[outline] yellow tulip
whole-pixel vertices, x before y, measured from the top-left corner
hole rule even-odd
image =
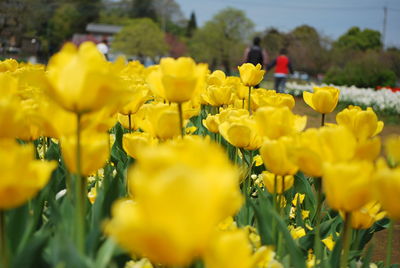
[[[383,209],[387,212],[388,216],[396,220],[400,220],[400,168],[390,169],[384,165],[379,165],[374,175],[374,187],[376,190],[377,201],[381,204]]]
[[[270,139],[277,139],[283,136],[291,135],[297,133],[301,131],[305,128],[307,120],[307,116],[299,116],[292,113],[289,108],[285,107],[278,107],[280,108],[272,107],[264,107],[257,110],[255,114],[255,118],[257,123],[257,127],[261,135]]]
[[[360,161],[356,162],[349,162],[333,164],[326,164],[324,167],[324,172],[322,181],[323,183],[323,187],[328,205],[333,209],[338,211],[341,210],[345,212],[351,212],[359,209],[370,201],[372,196],[371,188],[373,165],[369,162],[363,162]]]
[[[334,236],[330,235],[328,236],[324,239],[321,240],[325,245],[329,251],[332,251],[335,245],[335,240],[334,242],[333,237]]]
[[[129,122],[129,116],[118,113],[117,115],[117,119],[120,124],[126,129],[132,128],[130,129],[133,130],[137,130],[139,127],[139,122],[142,118],[141,117],[134,114],[130,116],[130,125]]]
[[[252,248],[247,235],[246,231],[242,229],[237,230],[221,232],[215,235],[204,258],[205,266],[207,268],[220,268],[224,267],[235,268],[253,268],[262,260],[260,257],[265,254],[266,248],[262,247],[259,251],[254,254],[252,252]]]
[[[139,109],[149,98],[149,92],[146,86],[138,86],[133,90],[132,91],[132,95],[130,98],[130,102],[125,105],[119,112],[124,115],[127,115],[136,113]]]
[[[306,233],[304,229],[305,228],[300,227],[294,228],[291,224],[288,229],[289,229],[290,233],[293,238],[294,239],[298,239],[306,235]]]
[[[142,107],[142,111],[139,111],[139,113],[143,113],[143,119],[138,119],[138,124],[139,128],[148,133],[152,136],[158,138],[162,140],[169,139],[180,135],[180,126],[179,119],[178,110],[176,106],[170,106],[166,104],[158,103],[156,104],[146,104]]]
[[[144,258],[141,259],[137,261],[130,261],[125,264],[124,268],[154,268],[154,267],[148,259]]]
[[[219,116],[215,115],[208,114],[206,119],[203,119],[202,122],[203,126],[207,128],[210,132],[215,133],[219,133],[219,122],[218,117]]]
[[[219,107],[220,106],[227,105],[231,103],[235,88],[235,83],[233,79],[228,79],[222,71],[218,70],[215,71],[208,77],[207,82],[208,85],[205,92],[202,94],[202,98],[210,105]]]
[[[378,121],[378,119],[373,109],[369,107],[363,111],[360,107],[356,106],[350,106],[343,110],[336,115],[336,120],[338,125],[342,125],[348,128],[355,136],[359,140],[364,140],[372,137],[378,134],[382,131],[384,124],[382,121]]]
[[[222,136],[231,144],[236,147],[243,148],[249,150],[256,150],[261,146],[262,142],[261,136],[258,135],[256,128],[256,124],[255,120],[247,116],[243,116],[241,117],[230,117],[224,122],[219,125],[219,131]]]
[[[199,115],[201,111],[201,107],[200,98],[192,98],[192,99],[188,101],[183,103],[182,106],[183,119],[187,120],[195,116]],[[174,107],[176,107],[175,105]],[[177,107],[176,109],[178,109]]]
[[[52,171],[56,168],[57,164],[56,162],[47,162],[34,159],[34,149],[33,145],[19,145],[14,140],[2,139],[0,142],[0,174],[1,178],[0,183],[0,208],[1,210],[14,208],[19,206],[31,199],[46,185],[51,176]]]
[[[207,73],[207,65],[203,64],[196,64],[193,59],[186,57],[181,57],[177,59],[167,58],[162,58],[158,69],[150,73],[146,80],[154,94],[161,97],[167,101],[181,103],[189,100],[202,92],[205,85],[205,77]]]
[[[203,255],[218,224],[229,216],[233,216],[241,206],[242,202],[239,186],[239,171],[233,166],[222,148],[199,137],[186,138],[163,143],[156,147],[148,147],[139,155],[132,169],[128,171],[129,190],[135,201],[120,201],[113,205],[112,218],[106,226],[106,233],[112,237],[131,254],[139,254],[147,257],[150,261],[168,266],[186,266],[194,259]]]
[[[18,136],[23,130],[23,114],[20,109],[21,104],[19,100],[16,95],[18,88],[18,80],[10,75],[8,74],[0,73],[0,126],[1,124],[0,133],[0,138],[14,138]]]
[[[373,161],[380,155],[381,149],[381,142],[380,137],[375,137],[370,139],[364,140],[357,142],[357,145],[355,153],[354,159],[360,160],[364,160]]]
[[[385,150],[388,158],[396,164],[399,164],[400,162],[400,136],[390,136],[385,142]]]
[[[351,132],[344,127],[327,126],[319,129],[308,129],[297,136],[295,146],[291,152],[291,157],[295,163],[299,166],[299,169],[309,176],[320,177],[323,173],[323,164],[326,162],[331,163],[335,163],[343,161],[348,161],[354,158],[356,152],[357,144],[355,139]],[[367,151],[360,147],[358,154],[358,159],[366,159],[366,157],[372,155]]]
[[[381,211],[381,207],[379,203],[375,202],[370,202],[364,206],[360,209],[352,212],[351,215],[351,225],[353,229],[367,229],[371,227],[375,222],[381,220],[386,214],[385,212]]]
[[[95,201],[97,197],[97,193],[96,186],[93,186],[88,193],[88,198],[90,203],[93,204],[94,204]]]
[[[127,154],[136,159],[138,155],[142,150],[148,146],[152,146],[156,144],[157,142],[149,133],[141,132],[136,132],[132,133],[127,133],[123,135],[123,148]]]
[[[7,59],[3,61],[0,61],[0,73],[5,72],[12,72],[16,71],[19,66],[18,62],[14,59]]]
[[[266,139],[263,144],[260,150],[260,153],[262,157],[264,164],[269,171],[277,175],[284,176],[289,175],[293,175],[298,171],[298,166],[293,163],[289,157],[289,148],[293,146],[293,139],[287,137],[283,137],[277,140],[272,140]]]
[[[262,66],[260,64],[254,65],[250,63],[245,63],[238,67],[238,68],[240,75],[241,80],[244,85],[247,86],[254,86],[259,84],[262,80],[264,76],[266,70],[262,70]]]
[[[306,103],[307,104],[313,109],[318,112],[324,114],[330,113],[334,110],[337,105],[339,98],[339,94],[340,92],[338,88],[332,87],[327,86],[325,87],[314,87],[314,93],[306,92],[303,93],[303,98]]]
[[[289,94],[280,93],[276,93],[276,92],[272,90],[268,90],[261,89],[267,93],[259,99],[259,106],[262,107],[266,106],[279,107],[287,107],[292,110],[295,105],[295,101],[293,96]]]
[[[108,135],[105,133],[97,133],[89,130],[81,132],[81,138],[80,142],[81,146],[81,175],[88,176],[92,174],[102,167],[103,167],[107,160],[109,156],[109,144]],[[63,136],[60,141],[61,143],[62,156],[69,171],[73,173],[77,173],[76,158],[76,151],[77,147],[76,142],[76,138],[73,134],[72,136]]]
[[[265,185],[268,191],[268,192],[273,193],[281,194],[286,191],[292,187],[294,183],[294,179],[293,175],[285,175],[287,176],[276,175],[272,173],[265,171],[262,173],[263,177],[264,185]],[[275,184],[276,181],[276,186]]]
[[[49,96],[62,106],[66,110],[76,113],[85,113],[95,111],[107,105],[123,104],[131,93],[126,89],[127,87],[117,73],[112,70],[111,67],[93,43],[85,42],[78,49],[71,43],[64,45],[61,51],[52,56],[47,67],[47,74],[49,85],[47,92]]]

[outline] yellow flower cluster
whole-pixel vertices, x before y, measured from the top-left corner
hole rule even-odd
[[[210,72],[206,64],[198,64],[191,58],[163,58],[159,65],[147,68],[136,61],[126,63],[122,58],[113,63],[107,62],[92,43],[85,43],[78,47],[68,43],[51,58],[47,66],[20,64],[12,60],[0,61],[0,173],[0,210],[17,207],[33,197],[48,181],[57,163],[35,159],[33,144],[19,145],[16,139],[28,142],[52,138],[60,144],[62,156],[60,160],[71,173],[86,177],[98,172],[108,161],[114,140],[135,162],[128,170],[126,182],[129,196],[116,202],[112,209],[112,216],[105,224],[105,233],[112,238],[136,260],[127,263],[127,267],[185,266],[200,258],[207,268],[252,268],[283,267],[275,258],[274,249],[261,245],[261,238],[253,226],[239,227],[233,219],[243,205],[245,193],[249,199],[256,198],[259,190],[265,190],[274,195],[274,203],[280,208],[290,205],[289,221],[294,220],[296,208],[306,222],[303,227],[290,224],[287,230],[295,240],[306,235],[315,216],[303,208],[304,194],[283,195],[296,184],[296,175],[299,171],[321,182],[328,206],[346,216],[351,214],[351,226],[356,229],[366,229],[386,214],[393,219],[400,219],[400,138],[394,135],[385,142],[386,161],[382,158],[380,133],[384,125],[372,109],[350,106],[337,114],[335,124],[324,124],[319,128],[306,128],[307,117],[294,114],[292,110],[295,104],[293,96],[262,88],[252,89],[262,81],[264,73],[260,65],[244,64],[239,67],[240,78],[227,76],[221,71]],[[305,102],[325,119],[325,115],[335,110],[339,99],[339,90],[333,87],[315,87],[313,93],[305,92],[303,97]],[[103,186],[95,181],[95,185],[89,192],[83,187],[92,204],[96,202],[96,196]],[[332,236],[324,234],[323,242],[330,250],[335,242]],[[124,134],[110,136],[109,131],[116,125]],[[45,157],[46,153],[42,147],[40,156]]]

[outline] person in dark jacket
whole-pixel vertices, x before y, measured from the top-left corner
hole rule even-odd
[[[280,52],[279,56],[275,59],[269,64],[267,66],[267,71],[275,67],[275,71],[274,75],[275,79],[275,83],[274,87],[277,93],[284,93],[286,80],[289,74],[293,74],[293,70],[291,62],[287,55],[287,51],[284,47]]]
[[[247,47],[244,53],[243,58],[243,63],[251,63],[255,65],[260,64],[261,64],[263,70],[267,66],[268,58],[267,52],[260,47],[261,40],[258,36],[253,39],[253,44],[251,47]],[[258,86],[259,85],[255,86],[257,88]]]

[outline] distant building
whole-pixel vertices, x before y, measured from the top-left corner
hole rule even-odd
[[[87,41],[91,41],[97,43],[98,43],[105,39],[106,40],[110,43],[113,39],[113,36],[119,32],[122,28],[122,26],[111,25],[107,24],[103,24],[89,23],[86,27],[86,33],[82,34],[83,33],[75,34],[74,34],[72,38],[72,42],[77,45],[79,45],[83,42]]]

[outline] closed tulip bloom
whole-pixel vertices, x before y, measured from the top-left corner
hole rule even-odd
[[[384,124],[382,121],[378,121],[378,119],[373,109],[369,107],[365,110],[363,110],[357,106],[350,106],[343,110],[336,115],[336,120],[338,125],[342,125],[348,128],[355,136],[359,140],[364,140],[373,137],[381,132],[383,128]]]
[[[396,164],[399,164],[400,162],[400,136],[391,136],[385,140],[385,150],[388,158]]]
[[[259,84],[262,80],[264,76],[266,70],[262,70],[262,66],[260,64],[254,65],[250,63],[245,63],[238,67],[238,68],[240,75],[240,76],[242,83],[246,86],[255,86]]]
[[[206,119],[203,119],[202,122],[203,126],[207,128],[207,130],[208,130],[213,133],[219,133],[219,123],[218,116],[216,115],[212,115],[208,114]]]
[[[19,62],[14,59],[5,59],[7,60],[0,61],[0,72],[13,72],[17,70],[19,66]]]
[[[177,59],[167,58],[161,59],[158,69],[150,73],[147,79],[151,90],[157,95],[168,101],[180,103],[185,102],[189,100],[203,91],[205,86],[205,80],[208,69],[206,64],[196,64],[193,59],[186,57],[181,57]]]
[[[354,159],[361,160],[365,160],[372,161],[376,160],[379,156],[381,151],[381,141],[380,137],[373,137],[373,138],[357,142],[357,145],[355,153]]]
[[[272,173],[265,171],[262,174],[265,187],[267,188],[268,192],[273,193],[281,194],[283,193],[292,187],[294,183],[294,179],[293,175],[282,176],[280,175],[276,175]],[[276,186],[275,184],[276,181]]]
[[[295,137],[296,141],[295,146],[291,152],[291,157],[298,166],[301,171],[310,176],[319,177],[323,175],[323,163],[335,163],[343,161],[348,161],[354,158],[356,152],[357,144],[355,139],[351,132],[344,127],[327,126],[317,129],[310,128]],[[360,148],[358,160],[365,159],[371,156],[368,147],[364,148]]]
[[[291,112],[289,108],[284,106],[285,107],[263,107],[257,110],[255,114],[255,118],[257,123],[257,127],[261,135],[270,139],[277,139],[283,136],[291,135],[297,133],[301,131],[305,128],[307,120],[307,116],[302,116],[296,115]]]
[[[138,124],[139,128],[148,133],[152,136],[158,138],[162,140],[169,139],[180,135],[180,130],[179,117],[178,112],[176,106],[171,106],[166,104],[159,103],[155,104],[148,104],[144,105],[142,111],[139,112],[143,114],[143,120],[138,119]]]
[[[8,74],[0,73],[0,126],[1,124],[0,133],[0,138],[14,138],[18,136],[23,130],[22,125],[23,119],[23,114],[20,109],[20,102],[17,97],[16,93],[18,89],[18,80],[10,75]]]
[[[52,171],[56,168],[57,164],[56,162],[48,162],[34,159],[34,148],[32,144],[26,145],[19,145],[14,140],[2,139],[0,142],[0,174],[1,178],[0,183],[0,210],[11,209],[20,206],[35,196],[47,183],[51,176]]]
[[[203,255],[211,239],[218,224],[223,220],[235,214],[243,203],[239,187],[239,172],[231,163],[222,148],[198,137],[191,137],[167,142],[155,147],[146,148],[139,156],[132,169],[128,171],[129,190],[135,201],[120,201],[113,206],[112,217],[106,227],[106,233],[114,238],[120,246],[133,255],[139,254],[147,257],[151,262],[169,266],[179,266],[183,267],[191,263],[193,259]]]
[[[253,268],[258,267],[257,264],[263,261],[264,256],[267,252],[267,247],[261,247],[257,252],[253,253],[251,244],[248,237],[247,232],[243,229],[236,229],[238,230],[227,231],[216,234],[210,244],[209,248],[206,253],[204,258],[205,266],[207,268],[220,268],[224,267],[235,268]]]
[[[351,225],[353,229],[367,229],[371,227],[375,222],[380,220],[385,217],[386,213],[381,210],[381,207],[379,203],[375,202],[370,202],[364,206],[360,209],[352,212],[351,215]]]
[[[324,169],[322,183],[323,181],[323,187],[328,205],[333,209],[338,211],[341,210],[345,212],[351,212],[359,209],[368,203],[372,197],[371,187],[372,179],[373,166],[370,162],[364,161],[359,161],[355,162],[350,162],[331,164],[325,164]]]
[[[64,45],[61,51],[52,56],[47,67],[47,74],[49,85],[47,91],[48,95],[66,110],[76,113],[85,113],[95,111],[100,109],[107,105],[123,103],[130,92],[126,91],[126,86],[118,75],[111,67],[93,43],[85,42],[78,49],[71,43]]]
[[[130,96],[130,100],[119,112],[122,114],[127,115],[136,113],[143,104],[150,98],[148,89],[144,86],[137,86],[136,88],[132,90],[132,95]]]
[[[339,94],[340,92],[338,88],[332,87],[327,86],[325,87],[314,87],[314,93],[306,92],[303,93],[303,98],[306,103],[307,104],[313,109],[318,112],[324,114],[330,113],[336,108],[339,98]]]
[[[188,101],[183,103],[182,105],[183,119],[188,120],[193,117],[199,115],[201,111],[201,108],[200,97],[196,98],[196,97]],[[179,109],[176,107],[175,105],[176,109]]]
[[[109,144],[108,135],[105,133],[99,133],[88,130],[81,133],[81,175],[88,176],[96,172],[96,171],[104,166],[109,156]],[[61,145],[62,155],[66,165],[68,169],[71,173],[77,173],[76,158],[76,136],[65,136],[60,139]]]
[[[224,122],[219,125],[219,131],[222,136],[231,144],[236,147],[245,149],[250,150],[256,150],[261,146],[262,142],[262,138],[258,134],[256,128],[256,124],[255,120],[247,116],[243,116],[241,117],[234,117],[228,118],[228,120]]]
[[[158,141],[152,137],[149,133],[141,132],[135,132],[133,133],[127,133],[123,135],[123,148],[127,154],[136,159],[142,150],[147,147],[155,145]]]
[[[289,148],[293,146],[293,139],[288,137],[282,137],[281,139],[275,140],[266,139],[263,144],[260,150],[260,153],[263,160],[264,164],[269,171],[277,175],[284,176],[289,175],[293,175],[298,171],[298,167],[289,157]]]
[[[274,92],[276,91],[267,91],[265,92],[270,92],[269,94],[265,94],[265,96],[261,97],[259,102],[259,106],[262,107],[266,106],[279,107],[287,107],[292,110],[295,105],[295,101],[293,96],[289,94],[279,93]]]
[[[125,129],[129,129],[130,126],[131,130],[136,130],[140,127],[138,125],[141,118],[140,116],[136,116],[136,114],[130,116],[130,124],[129,121],[129,117],[126,115],[125,115],[118,113],[117,116],[117,120]]]
[[[376,194],[378,202],[381,204],[383,209],[387,212],[388,216],[396,220],[400,220],[400,168],[390,169],[385,165],[381,163],[374,174],[374,186],[376,189]]]

